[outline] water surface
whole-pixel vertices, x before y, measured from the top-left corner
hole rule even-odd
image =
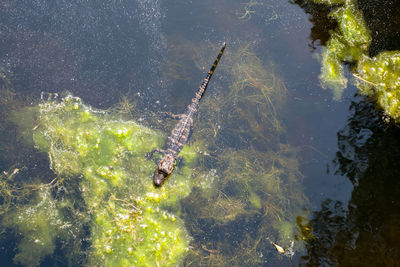
[[[298,244],[293,254],[280,255],[272,245],[279,237],[283,228],[277,220],[270,222],[267,217],[275,213],[245,215],[228,209],[232,203],[247,205],[264,212],[267,208],[268,194],[256,187],[257,177],[250,179],[248,192],[239,184],[243,181],[221,179],[217,188],[233,202],[223,204],[234,218],[215,217],[212,221],[199,206],[208,201],[194,190],[189,198],[182,201],[182,217],[193,239],[193,246],[200,254],[189,255],[184,264],[219,265],[225,257],[235,258],[234,247],[249,251],[248,262],[239,257],[232,264],[263,266],[310,264],[362,264],[369,245],[379,239],[377,258],[395,264],[395,236],[399,236],[398,172],[395,163],[398,158],[398,128],[384,124],[379,113],[368,100],[356,95],[356,88],[349,85],[341,101],[332,101],[332,92],[322,89],[318,78],[320,67],[318,56],[332,23],[323,19],[327,9],[313,9],[301,1],[224,1],[150,1],[146,0],[93,2],[81,1],[13,1],[1,0],[0,5],[0,65],[3,77],[1,117],[5,117],[10,109],[38,104],[42,92],[62,94],[67,91],[96,108],[115,110],[127,101],[134,103],[135,110],[123,110],[127,116],[168,134],[174,122],[156,123],[164,120],[160,112],[182,113],[189,103],[222,43],[227,42],[227,50],[210,84],[195,121],[193,140],[209,139],[209,143],[204,145],[218,160],[207,159],[200,163],[200,170],[216,172],[217,178],[239,173],[241,167],[252,175],[258,171],[240,164],[241,157],[257,162],[262,166],[270,166],[267,158],[276,155],[277,166],[284,171],[281,198],[299,202],[288,204],[288,216],[282,223],[289,223],[299,237],[301,230],[300,216],[305,221],[311,220],[316,239],[302,241],[289,238]],[[1,118],[1,143],[0,170],[9,172],[18,167],[27,173],[54,178],[46,158],[24,142],[14,124]],[[0,250],[2,261],[12,267],[18,236],[3,231]],[[55,252],[44,260],[43,266],[68,265],[60,243]],[[282,90],[268,94],[271,104],[263,98],[258,105],[256,88]],[[374,49],[393,49],[393,42],[382,43],[376,40]],[[266,222],[271,223],[271,231],[262,229]],[[296,180],[288,179],[289,173],[295,173]],[[233,88],[241,88],[235,94],[229,95]],[[346,261],[337,260],[344,253]],[[247,95],[255,97],[245,101]],[[206,129],[214,129],[215,135]],[[289,248],[290,243],[280,245]],[[326,252],[327,248],[335,257]]]

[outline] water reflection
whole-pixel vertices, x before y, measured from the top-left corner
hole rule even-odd
[[[346,176],[354,186],[350,201],[347,205],[341,202],[330,199],[323,201],[319,210],[313,213],[309,221],[299,216],[297,222],[300,229],[299,238],[304,240],[307,248],[307,254],[302,257],[301,265],[310,266],[399,266],[400,251],[398,243],[400,236],[400,205],[399,201],[400,189],[398,164],[400,157],[400,129],[388,118],[372,104],[376,100],[356,96],[350,107],[350,116],[346,125],[337,133],[338,149],[334,162],[336,169],[336,174]],[[373,56],[382,51],[387,50],[398,49],[399,39],[398,28],[399,18],[391,11],[398,7],[398,1],[373,2],[361,0],[357,2],[364,15],[368,27],[371,31],[372,39],[369,55]],[[312,31],[310,37],[312,45],[319,41],[323,46],[329,36],[329,30],[336,26],[326,16],[334,8],[301,0],[296,0],[292,2],[298,4],[307,13],[311,15],[310,20],[313,24]]]
[[[400,50],[400,17],[398,11],[400,8],[400,2],[396,0],[373,1],[371,0],[357,0],[358,4],[364,15],[367,25],[371,32],[372,40],[370,47],[370,56],[375,56],[382,51],[389,50]]]
[[[332,11],[332,7],[322,4],[317,4],[313,2],[305,0],[292,0],[291,3],[299,5],[304,11],[306,13],[310,15],[309,20],[312,24],[311,31],[309,38],[311,42],[309,46],[314,50],[316,49],[316,45],[325,45],[330,37],[329,31],[335,29],[337,25],[336,21],[328,17],[328,14]]]
[[[307,223],[298,218],[298,224],[302,230],[301,237],[305,240],[308,252],[302,259],[302,264],[309,266],[319,266],[323,265],[336,266],[377,266],[382,264],[386,266],[398,266],[400,257],[400,250],[398,243],[400,236],[400,204],[399,200],[400,190],[398,163],[400,159],[400,129],[394,125],[389,125],[382,120],[382,113],[375,110],[373,105],[362,99],[352,103],[350,110],[352,114],[347,124],[338,134],[338,151],[335,161],[338,173],[347,176],[355,186],[347,208],[343,203],[332,200],[327,200],[322,203],[320,210],[314,213],[311,220]]]

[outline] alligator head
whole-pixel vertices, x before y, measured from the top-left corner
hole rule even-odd
[[[154,175],[153,181],[155,186],[160,186],[166,181],[168,177],[172,172],[174,168],[176,162],[175,158],[171,155],[168,154],[163,157],[159,163]]]

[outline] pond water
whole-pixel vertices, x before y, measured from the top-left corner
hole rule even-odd
[[[319,78],[321,67],[321,52],[335,23],[325,18],[331,7],[299,1],[210,1],[125,0],[117,1],[22,1],[0,0],[0,55],[1,95],[0,120],[1,222],[0,257],[3,266],[38,265],[44,266],[101,265],[153,266],[157,265],[210,266],[249,266],[338,265],[373,266],[376,262],[395,267],[399,262],[400,189],[398,180],[400,151],[398,126],[384,122],[382,112],[375,110],[372,100],[357,94],[357,89],[351,81],[339,100],[334,100],[332,91],[322,88]],[[130,194],[139,195],[151,181],[157,158],[145,160],[145,152],[151,152],[150,144],[162,145],[176,122],[164,117],[165,112],[183,113],[219,51],[224,41],[227,47],[203,98],[196,116],[188,150],[167,182],[168,204],[150,203],[147,209],[164,209],[179,224],[156,227],[166,227],[184,241],[164,259],[162,253],[169,249],[153,250],[148,263],[133,252],[144,244],[151,228],[140,237],[132,237],[135,247],[124,247],[124,235],[106,234],[106,215],[99,214]],[[109,138],[104,129],[127,129],[129,135],[137,129],[129,124],[132,120],[138,123],[145,148],[128,144],[124,155],[138,166],[134,174],[131,165],[114,161],[105,167],[96,161],[98,176],[89,174],[92,158],[83,158],[79,145],[76,166],[69,153],[75,148],[69,139],[89,138],[90,134],[100,133],[101,138]],[[381,10],[371,1],[359,1],[360,10],[367,12],[374,8],[378,15],[366,23],[370,28],[382,32],[373,34],[371,53],[399,49],[398,16]],[[135,184],[120,185],[112,172],[120,170],[129,177],[141,173],[139,189],[130,191]],[[84,108],[96,123],[90,124],[65,112],[76,108]],[[57,215],[35,211],[41,215],[24,221],[21,216],[40,204],[44,210],[58,209]],[[113,181],[107,189],[94,186],[103,178],[110,176]],[[122,258],[119,247],[129,251],[126,261],[115,261],[114,256]],[[74,130],[87,127],[86,138]],[[173,187],[185,182],[184,193]],[[393,1],[386,1],[392,10],[399,6]],[[119,132],[115,135],[125,144],[125,136]],[[98,204],[104,195],[109,206]],[[158,191],[148,191],[147,197],[156,195]],[[385,22],[393,15],[393,25]],[[170,199],[176,190],[178,197]],[[141,205],[136,198],[131,203]],[[57,230],[64,227],[68,233]]]

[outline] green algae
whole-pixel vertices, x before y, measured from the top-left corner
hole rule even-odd
[[[208,177],[198,176],[199,180],[205,179],[214,181],[214,187],[205,191],[199,189],[187,197],[184,206],[185,222],[192,235],[196,237],[193,243],[194,248],[184,263],[199,266],[238,266],[244,264],[251,266],[260,265],[266,260],[272,261],[279,256],[272,244],[278,244],[285,249],[284,255],[289,258],[297,251],[301,251],[301,244],[295,241],[295,235],[297,231],[296,216],[302,214],[301,207],[306,206],[308,202],[299,183],[300,175],[296,158],[297,151],[288,145],[281,144],[278,149],[265,152],[250,150],[243,150],[225,149],[222,154],[218,156],[218,170],[215,175],[209,173]],[[210,231],[216,235],[210,236]],[[229,237],[229,243],[225,239]]]
[[[362,15],[361,11],[359,11],[355,1],[346,1],[345,5],[336,9],[330,15],[335,18],[338,23],[338,28],[342,36],[349,46],[354,48],[359,49],[366,51],[371,41],[371,37],[368,29]]]
[[[78,98],[68,97],[58,104],[50,103],[42,104],[41,113],[41,122],[49,127],[44,131],[37,131],[50,137],[51,142],[49,155],[52,160],[52,167],[56,173],[70,175],[72,170],[78,165],[77,169],[84,175],[81,184],[82,195],[88,209],[93,217],[93,225],[91,229],[92,247],[89,256],[89,263],[93,265],[101,263],[110,266],[123,266],[132,264],[140,266],[171,265],[178,263],[187,250],[189,238],[183,226],[183,222],[166,208],[175,204],[177,200],[185,196],[190,189],[185,177],[190,177],[190,163],[180,170],[180,178],[174,177],[160,190],[153,188],[151,176],[155,163],[144,156],[154,148],[161,146],[162,140],[158,134],[133,122],[126,122],[108,118],[108,114],[94,111],[82,104]],[[67,124],[72,128],[65,128]]]
[[[336,100],[340,99],[343,92],[347,85],[347,79],[344,75],[344,68],[342,64],[343,58],[343,52],[345,45],[340,39],[340,36],[332,35],[322,53],[321,72],[319,76],[320,79],[324,88],[331,88],[333,93]]]
[[[220,190],[234,192],[231,196],[235,199],[246,203],[246,208],[244,213],[254,212],[263,214],[266,220],[262,222],[269,226],[261,226],[267,228],[275,228],[277,232],[281,232],[281,228],[284,222],[288,222],[294,219],[293,215],[299,206],[303,205],[307,202],[302,196],[301,188],[298,182],[299,175],[297,161],[295,160],[296,150],[288,145],[281,144],[278,149],[265,152],[248,151],[244,150],[236,151],[228,151],[220,157],[226,167],[224,170],[224,178],[220,186]],[[289,245],[292,235],[282,234],[275,240],[281,244]],[[289,227],[293,230],[294,224]],[[232,188],[237,186],[239,190]],[[285,234],[289,231],[285,230]]]
[[[334,99],[339,100],[344,90],[347,86],[347,79],[344,74],[343,62],[349,62],[355,66],[351,69],[355,78],[357,79],[356,84],[362,94],[375,98],[377,105],[396,121],[400,120],[399,103],[399,88],[400,72],[399,51],[383,51],[373,58],[369,57],[369,48],[372,38],[369,30],[366,24],[362,13],[358,8],[355,0],[339,1],[326,1],[312,0],[312,2],[330,5],[335,4],[342,4],[339,6],[335,7],[330,16],[337,21],[338,26],[335,30],[331,32],[331,36],[322,52],[322,63],[320,78],[323,87],[327,87],[333,90]]]
[[[53,252],[56,240],[66,240],[65,232],[72,227],[83,227],[82,220],[89,226],[90,247],[86,253],[86,263],[92,266],[174,266],[180,263],[188,251],[190,238],[179,216],[179,201],[190,193],[191,189],[190,179],[192,166],[196,159],[196,155],[189,146],[181,152],[185,160],[185,165],[178,169],[162,189],[154,188],[152,181],[152,175],[155,165],[154,161],[146,158],[146,154],[156,147],[161,147],[164,139],[162,135],[132,121],[124,121],[113,115],[103,111],[93,109],[83,103],[79,98],[69,95],[59,101],[45,101],[38,106],[38,125],[34,128],[33,139],[37,149],[47,153],[50,160],[50,166],[62,186],[77,188],[77,195],[68,197],[81,199],[83,209],[77,211],[69,203],[75,199],[60,200],[54,198],[50,193],[54,186],[42,186],[43,192],[39,190],[37,194],[38,202],[31,198],[30,202],[16,207],[3,219],[3,226],[13,228],[22,234],[23,238],[19,245],[19,252],[14,260],[26,265],[37,266],[43,257]],[[77,213],[72,218],[60,215],[65,206]],[[79,240],[79,234],[74,237]]]
[[[332,88],[335,100],[339,100],[344,90],[347,86],[347,80],[344,75],[344,69],[342,62],[355,62],[362,54],[367,52],[371,39],[369,32],[364,21],[361,13],[357,8],[355,3],[348,2],[347,4],[334,10],[330,15],[333,18],[338,22],[338,26],[336,30],[331,33],[331,36],[322,52],[322,65],[320,79],[324,87]]]
[[[361,78],[358,87],[363,94],[375,96],[380,106],[391,116],[396,119],[400,118],[400,51],[389,51],[381,53],[375,57],[371,58],[365,56],[361,57],[358,66],[357,71]]]
[[[37,194],[36,199],[32,199],[31,203],[9,213],[4,218],[2,223],[5,227],[14,228],[23,237],[18,246],[18,253],[13,260],[16,262],[28,266],[39,266],[41,261],[47,255],[52,254],[55,248],[55,243],[57,235],[66,235],[68,226],[62,219],[60,213],[57,209],[55,201],[51,196],[50,190],[42,189]]]

